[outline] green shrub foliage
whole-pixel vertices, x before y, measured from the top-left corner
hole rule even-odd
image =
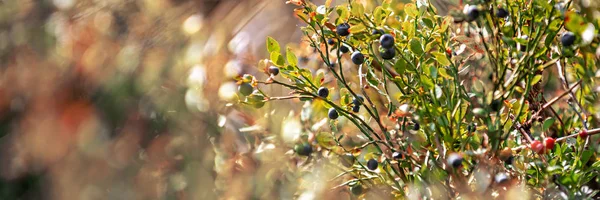
[[[598,111],[599,47],[597,8],[574,1],[536,0],[523,1],[485,0],[464,1],[449,12],[448,16],[437,16],[436,8],[426,1],[402,2],[387,0],[373,2],[359,1],[342,1],[334,7],[329,0],[322,6],[305,0],[288,1],[297,7],[293,14],[306,25],[299,28],[304,36],[300,43],[283,48],[274,38],[267,38],[266,46],[270,56],[257,64],[268,76],[262,79],[249,75],[240,80],[243,89],[240,103],[260,108],[267,102],[284,100],[306,103],[301,112],[303,127],[299,138],[287,148],[296,150],[293,156],[311,156],[314,162],[329,162],[341,169],[340,177],[347,177],[332,189],[345,188],[351,195],[360,196],[376,190],[393,197],[453,198],[475,196],[506,198],[522,195],[538,198],[597,198],[600,164],[596,159],[598,148]],[[290,96],[272,96],[262,90],[268,85],[276,85],[290,90]],[[326,120],[329,127],[309,128]],[[279,73],[268,73],[278,67]],[[254,92],[247,90],[252,84]]]

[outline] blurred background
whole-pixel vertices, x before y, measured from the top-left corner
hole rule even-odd
[[[237,86],[233,78],[248,73],[266,77],[256,66],[259,59],[266,57],[265,38],[271,35],[283,45],[300,41],[299,21],[292,16],[294,6],[285,4],[285,0],[1,0],[0,5],[0,199],[277,199],[294,197],[301,174],[292,174],[290,167],[296,166],[293,159],[281,159],[290,148],[267,143],[266,132],[280,133],[282,118],[298,118],[291,111],[303,105],[297,101],[284,101],[266,106],[260,110],[249,109],[235,104]],[[252,116],[262,116],[269,112],[269,118],[255,120]],[[275,89],[276,94],[286,92]]]

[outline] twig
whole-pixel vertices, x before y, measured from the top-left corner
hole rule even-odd
[[[525,132],[525,131],[521,125],[512,113],[508,116],[513,120],[514,120],[514,127],[515,125],[518,131],[519,129],[519,131],[528,142],[528,143],[532,143],[533,140],[532,140],[527,132]]]
[[[265,102],[273,100],[285,100],[289,99],[304,98],[311,98],[311,96],[282,96],[280,97],[269,97],[265,100],[262,102]]]
[[[554,98],[542,105],[542,107],[533,115],[532,116],[530,120],[537,118],[537,116],[539,116],[541,112],[555,103],[563,97],[571,93],[571,91],[577,87],[581,82],[581,80],[571,86],[568,90],[564,92],[560,95]]]
[[[573,138],[579,136],[579,133],[575,133],[567,136],[561,137],[556,139],[555,142],[562,142],[568,139],[569,138]],[[589,136],[597,134],[600,134],[600,128],[596,128],[596,129],[587,130],[587,133],[589,139]],[[517,152],[528,147],[528,145],[522,145],[511,149],[514,151],[518,151]]]

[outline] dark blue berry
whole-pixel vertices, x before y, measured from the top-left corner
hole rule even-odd
[[[389,34],[383,34],[380,38],[380,43],[383,48],[388,49],[393,48],[395,40],[393,36]]]
[[[330,108],[328,112],[328,117],[333,120],[337,119],[339,116],[339,115],[336,109],[334,108]]]
[[[393,59],[395,57],[396,53],[395,48],[388,48],[390,49],[385,49],[382,51],[380,51],[380,54],[383,59],[388,60]]]
[[[361,95],[357,95],[358,98],[353,98],[353,99],[352,103],[357,106],[359,106],[363,104],[364,103],[364,99]]]
[[[329,94],[329,92],[327,88],[325,87],[320,87],[317,92],[318,96],[323,98],[327,98]]]
[[[374,29],[372,32],[373,35],[384,34],[384,31],[381,29]]]
[[[295,152],[299,155],[303,156],[307,156],[311,154],[313,150],[311,145],[307,143],[302,143],[304,144],[296,144],[294,147]]]
[[[348,53],[349,52],[349,48],[347,46],[342,44],[340,47],[340,48],[341,53]]]
[[[413,129],[414,131],[418,131],[420,128],[420,124],[419,123],[415,121],[414,124]]]
[[[471,22],[477,19],[479,15],[479,11],[477,7],[478,6],[472,5],[469,7],[468,7],[466,15],[467,15],[467,21]]]
[[[463,159],[461,155],[457,153],[451,153],[447,158],[447,164],[453,167],[454,168],[458,168],[463,165],[462,164]]]
[[[496,16],[499,18],[504,18],[508,17],[509,13],[506,9],[502,8],[499,8],[496,13]]]
[[[371,160],[368,160],[367,164],[367,168],[370,170],[376,170],[378,166],[378,164],[377,160],[373,159],[369,159]]]
[[[396,159],[401,159],[402,158],[402,154],[398,152],[394,152],[392,155],[392,158],[398,160]]]
[[[563,34],[561,38],[561,42],[563,45],[564,46],[568,46],[566,47],[573,45],[576,39],[576,36],[571,32],[567,32]]]
[[[358,113],[360,110],[360,106],[355,105],[352,107],[352,111],[356,113]]]
[[[351,59],[354,64],[358,65],[363,64],[365,59],[364,60],[364,55],[358,51],[356,51],[351,55]]]
[[[349,31],[350,25],[347,23],[341,23],[343,24],[339,24],[336,28],[336,31],[339,36],[347,36],[351,33]]]
[[[251,84],[247,83],[242,83],[242,84],[238,86],[238,90],[243,96],[247,96],[251,94],[253,92],[253,88]]]
[[[279,68],[274,66],[270,66],[268,69],[269,74],[270,74],[274,76],[275,76],[279,74]]]
[[[511,165],[512,165],[514,160],[514,155],[513,157],[512,155],[508,157],[505,161],[506,164]]]
[[[328,39],[327,43],[330,45],[334,45],[335,44],[335,40],[331,38],[329,39]]]

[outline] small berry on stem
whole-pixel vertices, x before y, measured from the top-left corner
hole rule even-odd
[[[347,23],[341,23],[343,24],[339,24],[336,28],[336,31],[339,36],[347,36],[351,33],[349,31],[350,25]]]
[[[317,92],[318,96],[322,98],[327,98],[329,94],[329,92],[327,88],[325,87],[320,87]]]
[[[339,115],[336,109],[334,108],[330,108],[328,112],[328,117],[333,120],[337,119],[339,116]]]
[[[378,166],[378,164],[377,160],[373,159],[369,159],[371,160],[368,160],[367,164],[367,168],[370,170],[376,170]]]

